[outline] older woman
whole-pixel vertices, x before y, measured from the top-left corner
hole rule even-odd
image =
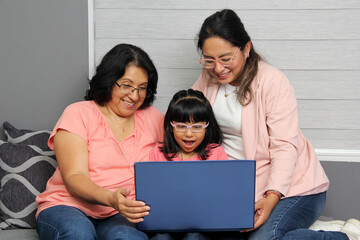
[[[85,101],[75,103],[68,106],[63,113],[53,130],[48,142],[49,146],[55,150],[58,166],[54,174],[48,182],[46,190],[37,197],[38,208],[37,217],[37,230],[41,239],[75,239],[79,240],[102,239],[147,239],[148,237],[134,227],[135,223],[142,221],[144,216],[149,214],[149,207],[142,202],[135,200],[134,177],[134,162],[143,161],[148,161],[149,152],[157,142],[162,140],[164,134],[162,129],[163,115],[151,105],[155,97],[158,78],[156,69],[148,55],[141,49],[135,46],[127,44],[118,44],[106,54],[97,68],[96,73],[90,81],[90,87],[86,94]]]

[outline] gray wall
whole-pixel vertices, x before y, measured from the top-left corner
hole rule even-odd
[[[2,123],[8,121],[18,128],[37,129],[52,128],[65,106],[72,102],[82,99],[87,88],[88,62],[88,16],[87,1],[80,1],[64,0],[60,1],[50,0],[0,0],[0,121],[1,125],[0,130],[3,140]]]

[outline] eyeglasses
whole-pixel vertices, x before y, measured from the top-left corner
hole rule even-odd
[[[151,92],[147,87],[141,87],[137,88],[127,84],[118,84],[116,81],[115,83],[120,89],[121,93],[126,94],[128,94],[132,93],[136,90],[138,93],[139,97],[143,98],[149,96]]]
[[[199,61],[202,66],[207,69],[211,69],[215,68],[215,63],[217,62],[223,66],[224,67],[231,67],[241,48],[238,48],[234,56],[225,56],[221,58],[218,60],[207,58],[200,59],[200,61]]]
[[[174,123],[170,122],[171,126],[173,126],[174,127],[176,131],[183,132],[187,132],[188,128],[189,129],[193,132],[202,132],[209,124],[208,122],[206,125],[197,123],[196,124],[188,125],[184,123]]]

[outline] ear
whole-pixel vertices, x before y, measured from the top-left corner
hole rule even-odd
[[[246,58],[248,58],[250,53],[252,43],[250,42],[252,41],[248,41],[245,45],[244,47],[244,51]]]

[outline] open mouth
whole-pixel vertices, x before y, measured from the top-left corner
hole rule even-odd
[[[228,73],[220,74],[217,75],[220,80],[223,80],[227,78],[230,73],[231,72],[226,72]]]
[[[185,146],[190,148],[191,147],[192,147],[195,141],[188,141],[184,140],[183,143],[184,141]]]
[[[126,106],[133,107],[135,104],[135,102],[130,102],[123,100],[122,100],[125,104]]]

